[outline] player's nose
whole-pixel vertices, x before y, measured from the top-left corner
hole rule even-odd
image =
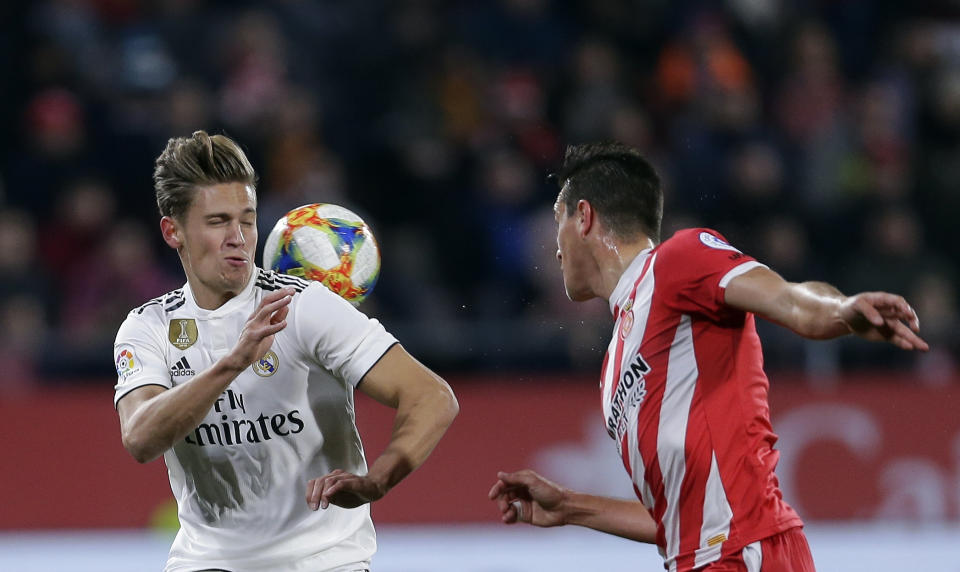
[[[241,225],[237,224],[235,227],[231,228],[230,232],[227,238],[228,243],[232,245],[244,245],[246,241]]]

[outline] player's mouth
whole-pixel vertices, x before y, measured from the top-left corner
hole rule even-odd
[[[233,267],[242,267],[248,265],[248,260],[244,257],[235,256],[225,257],[227,264]]]

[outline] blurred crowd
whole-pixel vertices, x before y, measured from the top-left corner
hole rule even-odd
[[[943,383],[959,371],[958,276],[960,256],[952,226],[960,212],[960,19],[960,5],[866,1],[474,0],[368,0],[362,1],[43,0],[0,7],[0,126],[0,328],[6,339],[0,350],[6,368],[0,393],[44,384],[97,381],[112,377],[111,348],[116,329],[130,309],[185,282],[177,258],[160,240],[151,178],[153,162],[169,138],[201,129],[228,134],[244,145],[260,175],[260,243],[283,212],[304,203],[331,201],[365,216],[382,246],[383,267],[375,293],[360,309],[381,319],[414,353],[440,371],[515,372],[597,370],[612,324],[604,303],[574,304],[565,299],[557,263],[552,205],[557,191],[545,177],[561,163],[565,145],[597,139],[616,139],[643,149],[658,169],[667,190],[664,238],[680,227],[708,225],[791,280],[826,280],[848,293],[872,288],[901,292],[916,306],[931,353],[917,356],[856,340],[809,343],[770,324],[759,325],[770,370],[804,372],[827,382],[846,370],[866,367],[903,370],[906,383]]]

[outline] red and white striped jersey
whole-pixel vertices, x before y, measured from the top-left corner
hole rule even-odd
[[[802,524],[797,514],[783,500],[774,471],[779,455],[773,448],[777,439],[769,422],[768,385],[753,316],[724,304],[724,289],[731,279],[762,264],[729,245],[719,233],[708,229],[687,229],[638,255],[621,277],[609,300],[617,324],[604,361],[601,385],[603,412],[607,431],[614,440],[637,493],[658,524],[657,543],[670,572],[689,571],[738,550],[752,542]]]

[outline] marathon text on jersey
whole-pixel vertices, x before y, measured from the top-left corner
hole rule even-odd
[[[624,371],[621,377],[611,400],[610,414],[607,420],[607,430],[609,435],[619,443],[626,429],[628,417],[624,413],[627,408],[635,408],[641,404],[647,393],[644,376],[651,369],[638,352],[634,359]]]

